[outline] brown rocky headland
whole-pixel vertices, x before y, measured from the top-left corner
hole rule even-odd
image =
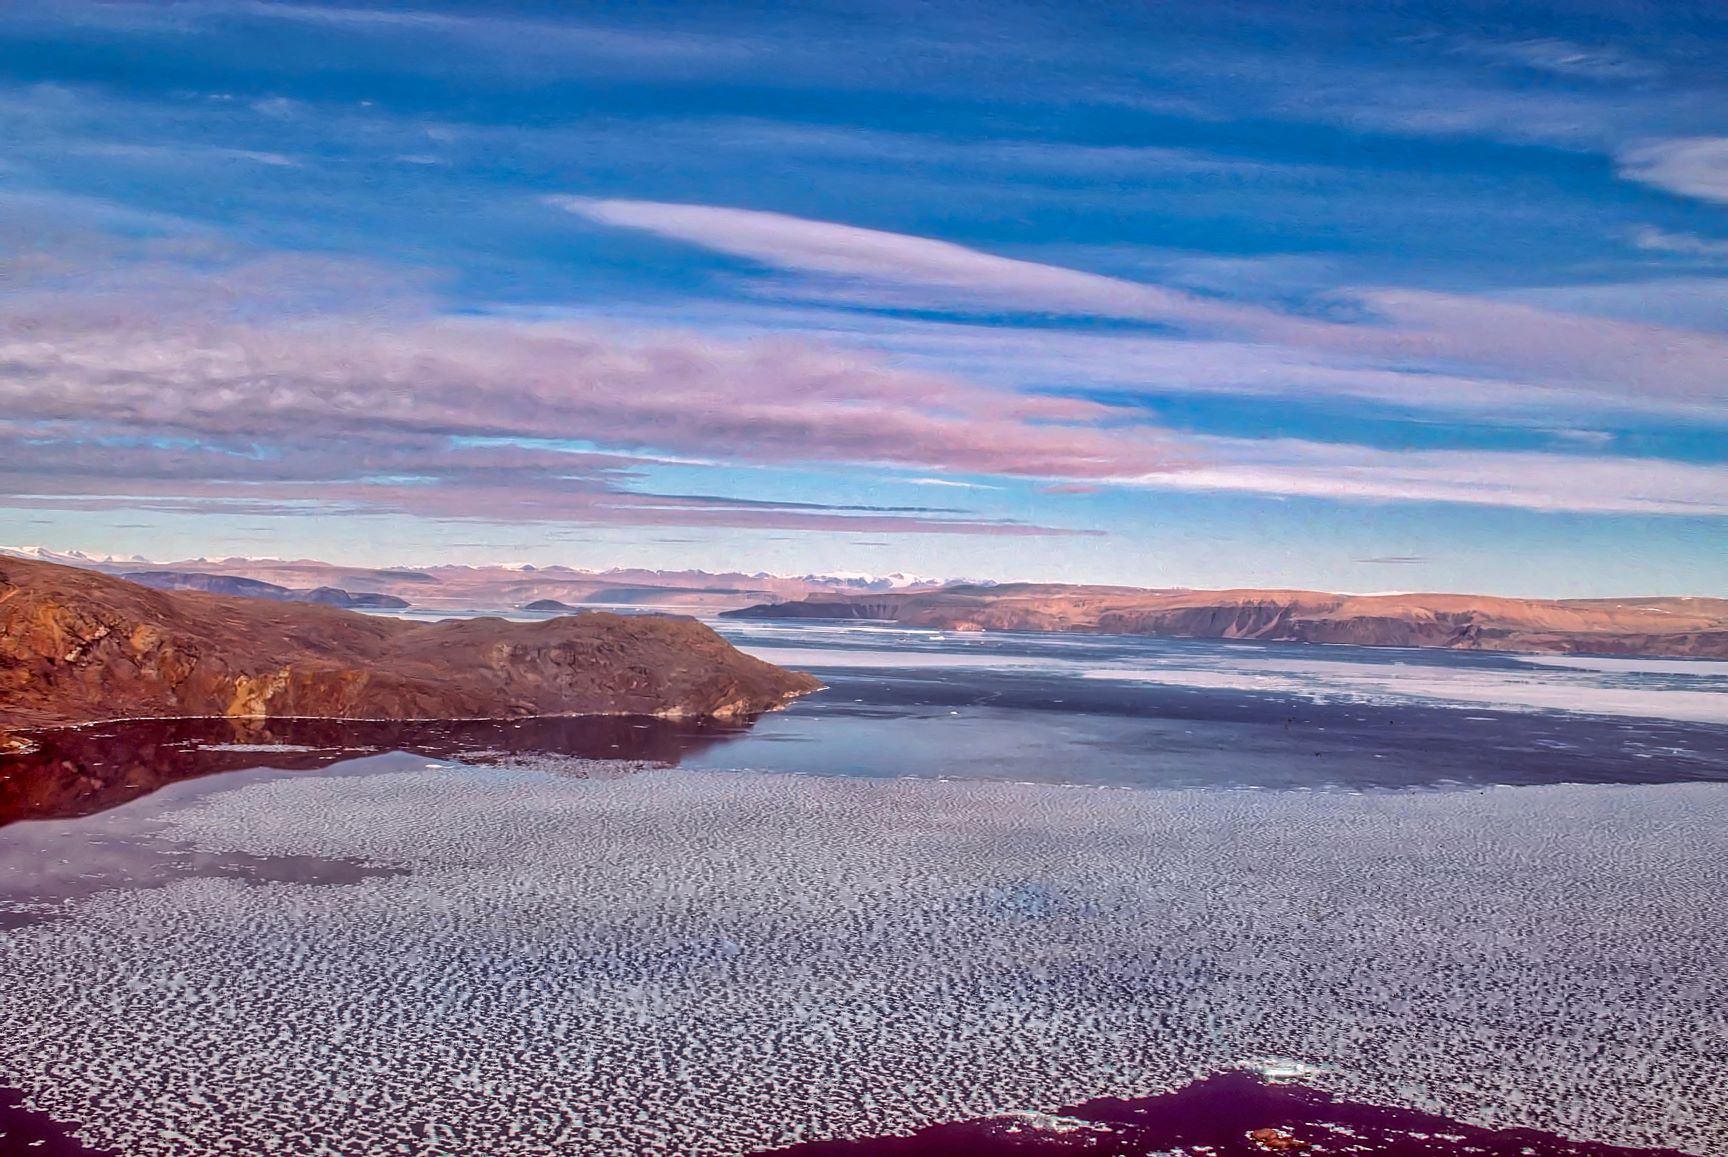
[[[0,556],[0,724],[12,730],[120,718],[204,716],[451,719],[590,714],[739,717],[770,710],[821,686],[815,679],[744,655],[704,625],[689,619],[592,613],[533,624],[485,618],[426,623],[368,616],[327,606],[156,590],[83,569]]]
[[[817,597],[726,612],[727,617],[754,619],[871,619],[945,630],[1069,631],[1153,636],[1550,653],[1728,658],[1728,599],[1674,597],[1546,600],[1451,594],[1356,595],[1294,590],[1171,590],[1044,584],[1005,584],[843,598]]]

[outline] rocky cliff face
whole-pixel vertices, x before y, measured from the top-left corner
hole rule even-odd
[[[380,619],[315,605],[155,591],[96,572],[0,557],[0,722],[13,728],[124,717],[217,716],[296,716],[416,719],[490,718],[556,714],[623,713],[671,716],[739,716],[770,710],[820,686],[814,679],[743,655],[706,627],[692,620],[599,614],[525,625],[493,619],[422,623]]]
[[[1361,596],[1282,590],[1163,591],[1126,588],[1015,584],[1002,586],[757,606],[728,614],[757,619],[876,618],[927,628],[1097,632],[1156,636],[1539,652],[1728,658],[1728,599],[1638,598],[1619,600],[1532,600],[1445,594]]]

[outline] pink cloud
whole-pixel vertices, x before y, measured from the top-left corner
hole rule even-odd
[[[1096,403],[1006,394],[947,375],[909,369],[884,358],[799,340],[727,341],[668,331],[627,333],[595,326],[383,313],[352,317],[271,310],[271,320],[249,320],[246,309],[201,309],[197,290],[178,285],[159,299],[126,286],[85,295],[23,295],[0,310],[1,489],[15,498],[249,504],[317,503],[438,515],[616,523],[999,534],[1072,533],[935,507],[853,507],[648,493],[645,475],[659,462],[880,467],[1045,478],[1165,470],[1176,456],[1155,431],[1111,422],[1116,412]]]
[[[1614,395],[1720,406],[1728,403],[1728,339],[1691,330],[1572,314],[1527,305],[1412,290],[1376,290],[1364,294],[1365,300],[1395,324],[1393,329],[1371,333],[1364,340],[1341,336],[1340,343],[1381,349],[1442,364],[1464,362],[1493,366],[1544,382],[1569,383],[1573,388]]]
[[[363,434],[369,445],[386,446],[396,439],[472,437],[578,440],[623,450],[661,450],[763,463],[841,462],[1031,476],[1094,476],[1167,467],[1174,455],[1152,431],[1097,426],[1118,414],[1092,402],[1002,394],[958,379],[894,366],[879,357],[791,340],[731,343],[676,332],[630,335],[568,324],[445,319],[396,324],[375,321],[213,325],[162,330],[155,325],[57,327],[35,317],[26,324],[0,323],[0,407],[15,421],[96,423],[222,439],[342,439]]]
[[[1492,406],[1500,381],[1456,373],[1411,373],[1372,364],[1370,350],[1409,364],[1516,360],[1535,378],[1586,363],[1596,378],[1676,404],[1705,404],[1724,364],[1708,336],[1435,294],[1384,291],[1372,300],[1391,325],[1351,326],[1294,321],[1310,346],[916,326],[900,334],[900,357],[807,337],[753,338],[566,322],[440,317],[381,280],[373,296],[391,307],[356,315],[325,310],[322,286],[340,284],[339,269],[301,279],[293,265],[240,270],[228,279],[179,278],[142,266],[79,293],[16,293],[0,309],[0,489],[12,502],[206,509],[399,511],[423,516],[623,524],[1018,535],[1072,532],[944,508],[848,506],[650,492],[659,464],[882,468],[915,474],[908,482],[976,488],[965,476],[1025,479],[1062,494],[1115,485],[1608,512],[1727,514],[1728,479],[1718,468],[1604,456],[1383,451],[1349,445],[1175,437],[1144,424],[1144,414],[1092,401],[1025,394],[962,377],[961,366],[1093,381],[1252,393],[1328,391],[1389,399],[1429,391],[1463,405]],[[1521,386],[1525,412],[1552,421],[1577,396],[1559,388]],[[1633,351],[1655,331],[1666,337],[1642,365]],[[991,269],[938,253],[938,270]],[[297,286],[271,289],[272,273],[287,269]]]

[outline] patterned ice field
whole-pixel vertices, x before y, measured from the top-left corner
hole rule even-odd
[[[1045,1110],[1103,1095],[1145,1095],[1250,1057],[1283,1056],[1322,1067],[1317,1083],[1360,1099],[1434,1109],[1475,1124],[1535,1126],[1577,1138],[1728,1154],[1727,1017],[1728,786],[1554,787],[1378,794],[1130,790],[927,780],[888,781],[666,770],[585,779],[548,770],[444,767],[356,777],[298,776],[217,793],[168,813],[161,836],[212,852],[361,859],[407,872],[312,886],[201,878],[76,900],[63,918],[0,935],[0,1069],[96,1142],[135,1154],[737,1154],[806,1137],[876,1134],[1012,1109]]]

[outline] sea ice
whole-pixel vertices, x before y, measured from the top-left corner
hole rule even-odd
[[[1435,1110],[1478,1125],[1529,1125],[1581,1138],[1724,1154],[1727,956],[1720,951],[1728,867],[1728,786],[1554,787],[1407,794],[1139,791],[956,781],[847,779],[663,769],[588,778],[514,766],[285,778],[213,794],[163,816],[163,837],[214,852],[346,858],[408,870],[340,885],[264,884],[206,878],[76,900],[61,919],[0,933],[0,1075],[101,1144],[141,1157],[227,1152],[294,1154],[737,1154],[810,1137],[871,1135],[1019,1109],[1044,1112],[1099,1096],[1146,1095],[1256,1056],[1314,1068],[1308,1079],[1355,1098]]]

